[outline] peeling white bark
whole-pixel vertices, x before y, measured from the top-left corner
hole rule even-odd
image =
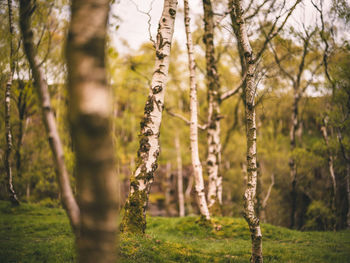
[[[202,166],[199,158],[198,143],[198,124],[197,101],[197,94],[196,71],[195,73],[196,66],[194,58],[194,53],[193,48],[192,37],[190,27],[189,7],[188,0],[184,0],[184,10],[185,14],[184,18],[187,43],[188,58],[189,62],[190,80],[190,130],[191,152],[192,164],[195,182],[195,187],[198,205],[200,210],[201,215],[208,220],[210,220],[209,212],[205,196],[204,187],[204,183],[202,170]]]
[[[164,108],[164,97],[166,84],[168,77],[168,71],[170,59],[170,52],[174,28],[174,23],[176,14],[177,4],[177,0],[165,0],[162,15],[159,22],[156,45],[156,54],[155,69],[152,78],[149,95],[144,110],[144,116],[141,122],[140,143],[138,154],[138,163],[135,171],[130,180],[130,192],[125,207],[125,212],[122,224],[122,231],[139,232],[144,232],[146,227],[145,213],[147,205],[149,192],[154,179],[154,174],[158,165],[158,158],[160,150],[159,139],[163,108]]]
[[[249,226],[252,242],[252,252],[250,262],[253,263],[263,263],[262,248],[262,235],[259,220],[256,215],[255,210],[255,204],[257,184],[257,156],[256,133],[256,123],[255,102],[256,86],[254,82],[255,68],[255,61],[253,57],[253,52],[249,42],[243,14],[244,12],[241,0],[234,0],[234,14],[238,29],[236,37],[244,51],[244,58],[247,71],[245,86],[245,104],[246,124],[247,146],[247,187],[244,196],[244,205],[245,207],[244,216]]]
[[[175,144],[177,160],[177,182],[179,209],[179,216],[184,218],[185,214],[184,196],[183,189],[183,179],[182,166],[181,147],[179,136],[180,135],[176,135],[175,140]]]
[[[12,140],[11,125],[10,121],[11,113],[10,105],[11,107],[11,89],[13,80],[14,68],[14,62],[13,34],[14,30],[13,26],[13,22],[12,5],[11,0],[8,0],[8,14],[9,22],[10,44],[10,70],[7,83],[6,82],[5,97],[5,127],[6,143],[6,147],[4,159],[5,168],[7,176],[7,186],[9,194],[9,198],[12,205],[20,205],[13,185],[12,164],[11,158],[12,156],[12,149],[13,145]]]
[[[209,209],[221,206],[222,180],[220,172],[221,154],[220,129],[220,84],[219,75],[217,71],[217,64],[215,56],[214,39],[214,30],[213,13],[211,0],[203,0],[204,16],[204,34],[203,41],[206,47],[206,75],[208,90],[208,117],[207,140],[208,149],[207,164],[207,170],[209,178],[208,191],[208,205]]]

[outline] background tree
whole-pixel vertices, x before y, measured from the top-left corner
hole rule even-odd
[[[12,164],[11,166],[12,160],[12,149],[13,145],[12,140],[12,136],[10,120],[11,116],[10,106],[11,104],[11,88],[13,81],[13,77],[15,68],[14,53],[13,35],[14,33],[12,7],[12,1],[8,0],[8,17],[9,25],[10,47],[10,60],[9,58],[10,64],[10,71],[8,75],[8,80],[6,84],[5,95],[5,119],[6,139],[7,145],[5,153],[5,157],[4,160],[6,169],[7,177],[7,182],[10,202],[14,205],[20,205],[13,185]]]

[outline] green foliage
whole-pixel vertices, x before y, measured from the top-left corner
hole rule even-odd
[[[331,230],[334,226],[334,219],[335,221],[334,215],[331,210],[320,201],[313,201],[308,208],[307,213],[307,220],[304,226],[305,230]]]
[[[167,218],[149,217],[148,222],[148,228],[145,236],[125,234],[120,235],[119,263],[180,262],[202,263],[209,262],[226,262],[241,263],[249,261],[251,247],[249,230],[244,219],[239,219],[223,217],[214,219],[214,227],[199,226],[196,222],[197,217],[174,218]],[[9,203],[0,201],[0,257],[2,263],[17,262],[75,262],[74,239],[66,215],[62,209],[50,208],[25,204],[19,207],[13,208]],[[350,244],[350,231],[332,232],[301,232],[273,226],[268,224],[262,224],[264,244],[264,262],[271,263],[284,262],[297,263],[306,263],[313,262],[324,263],[328,262],[337,263],[347,262],[350,255],[348,248]]]

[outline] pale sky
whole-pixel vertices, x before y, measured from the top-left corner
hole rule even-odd
[[[151,20],[151,31],[154,40],[156,33],[159,18],[160,18],[163,6],[163,0],[120,0],[112,7],[112,14],[113,14],[121,18],[120,26],[117,31],[112,32],[112,39],[117,48],[118,52],[127,52],[122,40],[126,40],[132,49],[136,50],[140,45],[146,41],[149,41],[148,28],[148,16],[137,11],[136,5],[141,11],[148,12],[152,3]],[[295,11],[289,20],[289,24],[293,24],[296,28],[301,27],[301,21],[306,21],[306,24],[314,23],[316,16],[314,7],[311,4],[311,0],[304,0]],[[178,12],[175,23],[174,39],[178,40],[181,44],[185,42],[185,36],[183,16],[183,12]],[[203,14],[202,0],[190,0],[190,11],[192,19],[191,31],[194,32],[194,17]],[[183,0],[178,0],[178,10],[183,10]],[[329,0],[322,0],[325,7],[329,6],[331,1]],[[294,3],[294,1],[287,1],[290,5]],[[226,37],[230,37],[228,32]]]
[[[140,10],[147,12],[150,8],[151,0],[120,0],[112,9],[113,14],[119,16],[122,20],[120,24],[120,28],[113,35],[113,39],[118,51],[124,52],[124,49],[121,39],[126,39],[131,48],[136,49],[145,41],[149,41],[148,26],[148,16],[137,11],[136,7],[133,3],[137,5]],[[150,13],[152,18],[151,23],[152,25],[151,30],[153,39],[155,39],[158,23],[163,7],[164,0],[154,0],[152,6],[152,10]],[[176,16],[174,34],[173,38],[181,42],[185,42],[185,33],[183,12],[178,12]],[[194,14],[203,14],[202,0],[190,0],[190,11],[192,19],[191,22],[191,30],[194,31]],[[178,10],[183,10],[183,1],[179,0],[178,3]]]

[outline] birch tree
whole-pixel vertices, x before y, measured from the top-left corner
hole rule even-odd
[[[42,117],[48,138],[55,165],[56,175],[60,190],[63,207],[66,209],[72,227],[74,232],[78,232],[80,212],[72,191],[70,186],[69,177],[64,160],[64,153],[62,144],[58,132],[53,111],[51,106],[49,90],[45,76],[39,62],[34,45],[33,38],[33,32],[31,28],[31,17],[35,9],[34,1],[28,1],[20,0],[20,25],[23,41],[23,45],[26,56],[29,63],[34,81],[34,85],[38,94],[40,106],[42,111]]]
[[[244,65],[246,65],[246,75],[244,87],[245,112],[246,126],[247,150],[247,187],[244,196],[244,216],[249,226],[252,242],[252,252],[250,262],[255,263],[263,262],[262,247],[262,235],[259,220],[256,215],[255,208],[255,203],[257,183],[257,156],[256,133],[256,122],[255,103],[256,85],[254,81],[256,61],[253,55],[253,51],[250,45],[244,18],[244,10],[242,6],[242,1],[238,0],[235,0],[233,5],[234,11],[235,21],[237,28],[237,39],[244,52]]]
[[[36,50],[33,43],[33,32],[31,28],[31,17],[36,7],[33,1],[20,0],[20,24],[25,54],[29,62],[43,115],[43,120],[53,156],[63,206],[67,213],[76,238],[76,244],[79,262],[115,262],[115,244],[117,205],[116,180],[114,170],[114,153],[109,120],[111,109],[110,94],[107,89],[104,56],[104,49],[106,37],[106,28],[109,6],[109,1],[73,1],[71,22],[67,44],[67,59],[70,101],[69,105],[70,111],[69,115],[73,134],[73,141],[76,147],[78,192],[79,207],[70,186],[68,173],[65,165],[63,147],[58,133],[54,115],[51,106],[48,85],[38,59]]]
[[[329,143],[329,138],[327,129],[328,125],[328,121],[326,117],[323,120],[323,124],[324,124],[321,128],[322,135],[325,142],[327,148],[327,152],[328,166],[331,179],[332,183],[331,203],[331,206],[332,212],[335,212],[335,199],[337,195],[337,187],[336,178],[334,170],[334,157],[331,151]]]
[[[177,7],[177,0],[164,0],[164,5],[162,14],[159,21],[156,44],[156,56],[155,67],[151,82],[150,91],[145,105],[143,118],[140,124],[141,128],[140,135],[140,143],[138,153],[138,159],[136,168],[130,179],[130,191],[124,208],[125,210],[124,216],[122,221],[121,230],[129,232],[144,233],[146,228],[146,209],[150,190],[154,177],[154,173],[158,166],[158,158],[160,151],[159,139],[160,133],[160,128],[162,117],[162,113],[164,106],[164,96],[166,84],[168,76],[168,72],[170,57],[170,51],[174,28],[174,24]]]
[[[300,61],[298,64],[296,74],[294,74],[286,67],[274,48],[273,48],[271,44],[271,49],[273,53],[276,63],[283,75],[289,79],[292,85],[293,91],[293,101],[291,115],[291,123],[289,132],[290,142],[290,149],[292,153],[290,159],[289,158],[290,175],[292,183],[291,195],[292,203],[290,221],[290,226],[292,229],[295,225],[295,217],[297,206],[297,180],[298,182],[297,164],[292,152],[296,149],[297,145],[296,133],[298,129],[300,124],[299,115],[299,104],[301,99],[305,93],[306,90],[312,82],[314,76],[317,72],[321,65],[322,64],[317,64],[311,71],[311,78],[305,83],[302,82],[302,78],[303,74],[308,67],[313,63],[315,59],[307,59],[308,55],[310,55],[311,51],[310,43],[313,36],[316,32],[315,30],[309,32],[305,28],[305,36],[301,35],[300,38],[302,42],[302,52],[300,57]]]
[[[177,134],[175,138],[176,159],[177,165],[177,185],[178,195],[179,215],[180,217],[184,217],[185,215],[184,192],[183,194],[183,179],[182,166],[181,147],[179,135]]]
[[[213,12],[211,0],[203,0],[204,16],[204,34],[203,39],[206,49],[205,53],[206,65],[206,74],[208,101],[207,137],[208,152],[206,165],[209,178],[208,191],[208,206],[211,211],[219,210],[222,203],[222,178],[220,173],[221,153],[220,130],[220,82],[215,55],[214,40],[214,29]]]
[[[209,221],[210,217],[205,195],[204,189],[204,185],[202,167],[199,156],[198,145],[198,123],[197,100],[197,90],[196,71],[196,66],[194,58],[194,51],[190,26],[189,5],[188,0],[184,0],[184,17],[185,27],[187,42],[187,49],[189,65],[190,77],[190,130],[191,152],[192,164],[195,181],[195,188],[197,199],[197,201],[202,217]]]
[[[111,92],[107,84],[105,60],[105,48],[107,32],[107,23],[110,0],[74,0],[71,7],[71,19],[66,50],[68,74],[69,112],[69,117],[72,134],[72,139],[75,146],[76,156],[76,166],[78,201],[80,209],[80,234],[77,240],[77,247],[80,262],[115,262],[115,254],[116,224],[118,208],[117,182],[116,178],[113,141],[111,131],[111,118],[113,111]]]
[[[9,67],[10,71],[8,75],[8,79],[6,84],[5,95],[5,123],[6,145],[5,156],[4,160],[5,164],[5,168],[7,176],[7,186],[9,194],[9,198],[12,205],[18,205],[20,204],[17,197],[13,184],[12,163],[12,149],[13,147],[12,136],[10,119],[11,117],[11,89],[12,85],[15,66],[14,61],[14,49],[13,40],[14,30],[13,21],[12,4],[12,0],[7,0],[8,12],[9,31],[10,41],[10,57],[9,61],[10,61]]]

